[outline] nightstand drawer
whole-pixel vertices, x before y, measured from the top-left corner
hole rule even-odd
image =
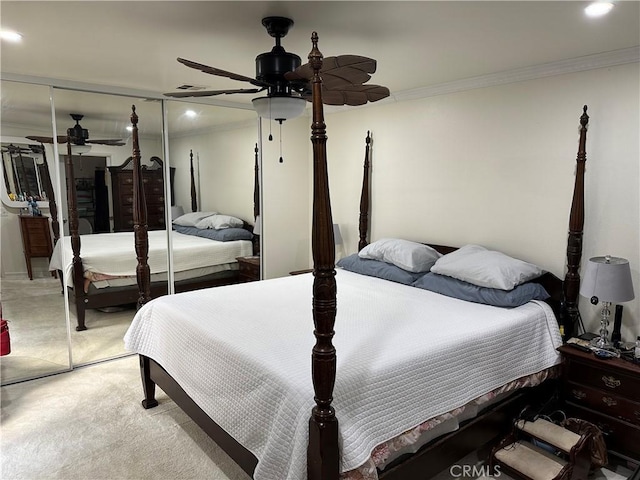
[[[610,392],[571,382],[565,384],[565,392],[566,398],[573,402],[589,407],[613,417],[618,418],[640,426],[640,403],[633,401]]]
[[[567,363],[567,376],[572,382],[590,386],[630,398],[638,398],[640,394],[640,378],[628,375],[623,372],[608,368],[601,368],[593,363],[587,364],[570,359]]]

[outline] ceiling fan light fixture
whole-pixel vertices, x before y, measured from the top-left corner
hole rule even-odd
[[[266,96],[257,98],[252,100],[253,106],[255,110],[260,117],[279,121],[283,121],[297,117],[301,115],[306,107],[307,101],[301,97],[293,96]]]
[[[83,144],[85,145],[71,145],[72,156],[73,155],[81,155],[89,153],[91,150],[91,145]]]

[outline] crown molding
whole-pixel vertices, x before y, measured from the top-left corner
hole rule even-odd
[[[639,62],[640,58],[640,45],[628,48],[607,52],[521,68],[463,79],[394,93],[387,99],[381,102],[398,102],[454,93],[469,90],[494,86],[583,71]]]

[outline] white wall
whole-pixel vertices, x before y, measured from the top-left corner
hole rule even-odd
[[[182,206],[186,212],[191,212],[190,179],[190,151],[193,151],[193,161],[197,184],[199,174],[198,211],[214,211],[237,216],[253,224],[254,153],[255,144],[257,140],[257,126],[253,126],[213,131],[208,134],[201,134],[169,138],[170,160],[171,166],[176,168],[175,177],[175,185],[176,205]]]
[[[591,256],[610,254],[629,259],[637,297],[640,293],[639,196],[639,72],[638,63],[432,97],[416,101],[385,104],[327,115],[329,169],[334,222],[340,224],[347,254],[357,250],[359,200],[366,131],[373,131],[371,239],[396,236],[420,241],[458,246],[467,243],[478,243],[533,262],[562,277],[565,269],[566,240],[582,107],[586,103],[591,117],[587,138],[586,210],[583,263]],[[623,339],[630,340],[640,333],[640,301],[626,302],[623,320]],[[581,297],[579,306],[588,330],[597,331],[600,309]]]

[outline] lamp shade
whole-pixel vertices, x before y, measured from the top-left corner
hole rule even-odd
[[[343,241],[341,234],[339,225],[337,224],[333,224],[334,240],[335,245],[337,246],[342,245]]]
[[[274,96],[270,97],[266,96],[257,98],[252,100],[253,106],[259,116],[263,118],[273,119],[278,121],[282,121],[294,118],[302,114],[307,103],[305,99],[297,96]]]
[[[255,219],[255,224],[253,229],[253,233],[256,235],[261,235],[262,233],[262,226],[261,215],[257,215]]]
[[[588,298],[597,297],[599,301],[615,303],[619,303],[629,301],[634,299],[634,294],[629,262],[623,258],[607,256],[591,257],[587,263],[580,291],[581,295]]]

